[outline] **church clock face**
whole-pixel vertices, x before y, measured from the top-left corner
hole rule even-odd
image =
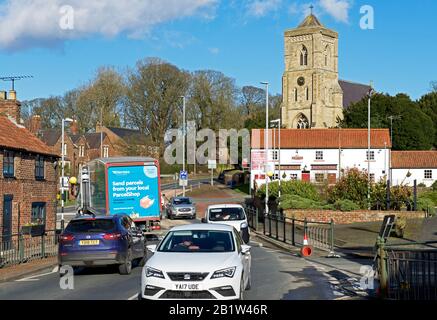
[[[304,77],[300,77],[297,79],[297,83],[299,86],[303,86],[305,83],[305,79]]]

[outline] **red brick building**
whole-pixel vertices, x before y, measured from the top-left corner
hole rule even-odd
[[[56,166],[59,156],[50,148],[24,127],[16,123],[18,120],[4,114],[8,113],[18,117],[19,113],[10,113],[5,110],[0,110],[0,235],[4,241],[11,234],[19,233],[23,226],[32,224],[37,225],[45,225],[46,230],[54,230],[56,222],[56,204],[57,182]]]

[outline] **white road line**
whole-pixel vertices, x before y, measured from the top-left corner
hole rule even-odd
[[[54,273],[58,272],[58,266],[56,266],[51,272],[35,275],[27,277],[20,279],[14,281],[16,282],[20,282],[35,281],[39,281],[38,277],[39,278],[45,276],[50,275]]]
[[[131,297],[127,299],[129,300],[136,300],[138,297],[138,293],[134,295]]]

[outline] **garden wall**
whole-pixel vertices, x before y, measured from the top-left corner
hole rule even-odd
[[[309,222],[313,221],[324,222],[330,222],[332,218],[335,224],[350,224],[360,222],[366,222],[383,221],[385,215],[394,215],[407,218],[408,219],[418,219],[425,218],[425,212],[421,211],[415,212],[403,212],[395,211],[397,212],[381,211],[360,211],[344,212],[338,211],[316,210],[284,210],[286,217],[291,218],[293,217],[299,220],[304,220],[306,217]]]

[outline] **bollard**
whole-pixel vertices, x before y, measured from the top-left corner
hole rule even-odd
[[[378,237],[378,247],[379,263],[379,267],[380,293],[382,298],[386,298],[387,296],[388,282],[386,259],[386,254],[384,246],[384,240],[380,237]]]
[[[283,216],[283,242],[286,243],[286,218],[287,217]]]
[[[275,226],[276,230],[276,240],[279,240],[279,219],[277,215],[275,215],[276,227]]]
[[[259,208],[256,208],[255,215],[256,215],[255,222],[255,230],[258,231],[258,222],[259,212]]]
[[[24,241],[23,236],[20,232],[19,237],[19,256],[20,262],[24,260]]]
[[[294,246],[296,245],[295,240],[295,219],[293,216],[292,221],[292,236],[291,234],[292,241],[292,245]]]

